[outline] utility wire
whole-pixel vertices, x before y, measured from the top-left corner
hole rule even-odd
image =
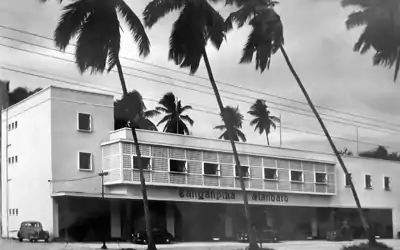
[[[383,133],[387,133],[400,132],[400,131],[391,129],[392,128],[380,127],[386,130],[377,129],[375,124],[371,124],[363,122],[355,121],[339,117],[329,115],[321,113],[322,116],[333,117],[347,121],[353,122],[352,123],[346,122],[339,121],[331,119],[325,117],[324,120],[336,123],[354,127],[358,127],[374,131],[378,131]],[[124,72],[124,74],[129,76],[157,83],[165,84],[206,94],[210,95],[214,95],[213,93],[192,88],[184,86],[155,79],[129,73]],[[42,53],[35,51],[24,49],[0,43],[0,47],[1,46],[25,52],[39,55],[68,62],[75,64],[75,61],[68,59],[50,55]],[[285,112],[304,116],[308,117],[315,118],[314,115],[301,113],[273,106],[270,106],[271,108]],[[251,102],[236,98],[223,95],[223,97],[229,99],[249,104],[254,104]],[[309,112],[309,110],[301,109],[286,105],[277,104],[283,106],[287,106],[293,109],[298,109],[302,111]],[[235,93],[222,90],[221,92],[237,95],[239,95]],[[193,83],[190,83],[193,85],[209,88],[205,86]],[[353,123],[365,124],[374,128],[364,126]],[[117,73],[116,69],[110,71]],[[154,73],[148,72],[149,75]],[[254,97],[246,97],[254,99]],[[174,79],[180,81],[182,80],[176,79]]]
[[[100,176],[98,175],[94,175],[96,176],[83,177],[81,178],[69,179],[53,180],[49,180],[50,183],[67,182],[72,182],[84,180],[89,179],[95,178]]]
[[[330,115],[320,112],[320,115],[337,119],[342,120],[342,122],[334,120],[326,119],[334,122],[352,126],[357,126],[362,128],[371,129],[364,126],[357,125],[361,124],[374,127],[374,129],[381,132],[388,133],[388,131],[378,130],[376,128],[377,125],[365,122],[357,121],[354,120],[332,115]],[[139,69],[132,67],[123,65],[123,67],[129,69],[148,74],[173,80],[192,85],[195,85],[203,88],[210,89],[210,86],[196,83],[189,81],[183,80],[179,78],[172,77],[144,70]],[[302,111],[307,113],[311,113],[312,115],[305,114],[296,112],[289,110],[279,108],[272,106],[270,107],[272,108],[286,112],[292,113],[300,115],[307,116],[314,118],[311,110],[305,109],[284,104],[277,102],[267,100],[267,104],[271,103],[275,105],[286,107],[296,110]],[[62,52],[54,48],[46,46],[36,44],[13,38],[0,35],[1,38],[22,43],[33,46],[50,50],[57,52],[62,53]],[[76,61],[40,53],[28,50],[23,50],[24,52],[39,54],[43,56],[49,56],[52,58],[62,60],[73,63]],[[251,99],[256,99],[256,97],[251,96],[242,94],[238,94],[234,92],[225,90],[221,90],[221,92]],[[75,56],[75,54],[67,51],[63,53]],[[391,130],[392,133],[394,128],[381,127],[384,129]],[[23,49],[9,46],[9,48],[21,50]],[[241,100],[238,100],[246,103],[253,104],[251,102]],[[0,44],[0,46],[7,46],[9,45]],[[118,71],[111,70],[116,73]],[[351,123],[356,123],[356,125]]]
[[[93,89],[95,89],[106,92],[117,94],[121,94],[121,92],[115,90],[100,88],[95,85],[91,83],[87,84],[81,84],[52,77],[45,76],[38,74],[28,72],[21,70],[12,69],[8,67],[0,66],[0,68],[17,73],[28,75],[49,80],[74,85],[86,87]],[[377,146],[381,146],[383,144],[378,144],[370,142],[362,141],[358,141],[342,137],[332,136],[332,138],[345,141],[357,143],[367,145]],[[311,135],[321,136],[325,138],[326,135],[310,131],[303,130],[287,126],[282,126],[282,128],[287,130],[299,132],[307,134],[313,134]],[[193,108],[194,111],[220,116],[218,113],[200,109],[197,108]],[[143,98],[143,99],[154,102],[158,103],[158,101],[154,99],[148,98]],[[400,149],[397,149],[391,146],[386,146],[384,147],[394,149],[400,151]],[[243,119],[246,121],[251,121],[248,119]],[[282,125],[279,124],[278,127]]]
[[[288,101],[308,106],[308,103],[296,100],[275,95],[258,90],[256,91],[252,89],[237,85],[220,81],[216,81],[217,83],[244,90],[252,92],[257,94],[261,94]],[[318,105],[315,105],[315,107],[333,112],[339,113],[351,116],[369,120],[377,122],[380,124],[385,124],[398,127],[400,124],[393,123],[374,118],[368,117],[353,113],[338,110]],[[121,57],[123,59],[131,61],[145,65],[154,67],[176,73],[184,75],[189,75],[187,73],[182,71],[171,69],[166,67],[151,63],[144,62],[133,58]],[[34,33],[18,29],[8,26],[0,24],[0,28],[1,28],[32,36],[52,41],[54,41],[52,38],[41,35]],[[203,76],[193,75],[193,77],[204,80],[210,80]],[[76,44],[71,43],[70,45],[76,47]]]

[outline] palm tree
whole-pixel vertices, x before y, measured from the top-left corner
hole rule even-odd
[[[242,127],[244,117],[243,116],[239,111],[238,107],[235,108],[230,106],[226,106],[224,111],[225,112],[220,114],[221,118],[224,123],[232,124],[233,129],[234,133],[234,141],[239,141],[239,139],[244,142],[246,142],[246,137],[244,133],[240,130]],[[230,140],[229,139],[229,135],[227,131],[227,127],[224,125],[219,125],[214,127],[214,129],[222,130],[224,131],[218,139]]]
[[[258,128],[260,134],[264,133],[265,131],[267,142],[267,144],[270,145],[269,138],[271,127],[275,129],[276,129],[276,125],[275,122],[276,122],[280,123],[280,119],[274,116],[270,116],[270,112],[264,100],[259,99],[258,98],[254,104],[253,104],[248,112],[248,114],[249,114],[255,117],[250,123],[251,127],[255,125],[255,132]]]
[[[147,110],[142,97],[140,93],[136,91],[128,92],[128,95],[124,96],[119,100],[114,101],[114,121],[116,130],[121,128],[130,127],[129,117],[133,114],[139,114],[140,119],[138,121],[138,128],[146,130],[158,131],[156,125],[149,119],[161,113],[156,110]]]
[[[250,19],[249,23],[252,29],[247,42],[243,50],[243,54],[240,63],[251,63],[254,53],[256,53],[256,69],[260,69],[262,73],[270,64],[272,54],[280,50],[290,70],[298,84],[309,105],[317,119],[327,139],[345,174],[347,175],[348,171],[324,123],[311,100],[311,99],[297,73],[293,67],[289,58],[283,46],[284,39],[283,36],[283,26],[279,15],[275,12],[273,8],[276,2],[261,0],[254,0],[247,2],[244,0],[227,0],[231,4],[236,3],[240,8],[239,10],[230,14],[226,21],[228,27],[232,29],[232,22],[236,22],[240,28]],[[370,244],[375,244],[376,240],[368,224],[360,203],[359,198],[352,181],[350,179],[350,184],[353,196],[355,200],[362,223],[369,240]]]
[[[72,38],[78,35],[75,55],[77,65],[81,73],[91,69],[91,73],[102,72],[107,68],[108,73],[116,65],[124,96],[128,95],[128,93],[119,57],[121,35],[120,32],[120,22],[118,13],[128,25],[129,30],[138,46],[140,56],[148,56],[150,49],[150,43],[143,26],[140,20],[129,6],[122,0],[94,0],[90,1],[84,0],[76,0],[64,7],[64,11],[60,18],[59,22],[54,33],[54,39],[57,47],[64,51]],[[150,215],[147,198],[147,193],[142,166],[141,155],[136,132],[137,124],[140,117],[138,113],[134,118],[133,113],[129,118],[131,125],[132,134],[137,154],[144,208],[148,240],[148,249],[156,249],[152,235]]]
[[[186,67],[190,68],[190,73],[194,74],[197,70],[202,59],[204,61],[211,84],[221,113],[224,114],[224,106],[221,99],[213,74],[206,50],[206,46],[209,40],[213,46],[219,49],[225,37],[227,27],[224,22],[224,18],[205,0],[152,0],[146,7],[143,14],[144,16],[145,25],[150,28],[163,17],[169,13],[175,11],[180,11],[180,15],[174,24],[170,37],[169,59],[174,61],[175,64],[181,67]],[[250,241],[250,249],[258,248],[255,239],[251,230],[251,219],[247,196],[242,175],[242,169],[239,167],[239,178],[243,195],[246,218]],[[227,129],[235,160],[236,165],[240,166],[240,162],[236,147],[234,140],[234,133],[232,124],[227,124],[224,118],[224,122]],[[219,0],[209,0],[216,3]]]
[[[342,0],[341,4],[343,7],[352,6],[361,8],[361,10],[351,13],[348,17],[346,24],[347,28],[350,29],[360,26],[366,26],[364,30],[357,41],[354,46],[354,51],[359,52],[363,54],[370,50],[371,46],[375,50],[375,54],[373,57],[373,65],[383,65],[391,69],[394,65],[394,81],[396,81],[399,72],[400,66],[400,5],[398,0]]]
[[[178,101],[174,94],[170,92],[168,92],[160,99],[159,104],[163,106],[156,107],[156,110],[152,112],[158,112],[159,115],[161,111],[166,114],[160,121],[157,126],[163,123],[166,123],[163,131],[169,133],[181,134],[185,134],[189,135],[189,130],[185,122],[186,121],[192,126],[194,122],[188,115],[182,115],[182,113],[193,108],[190,105],[182,106],[181,101]]]

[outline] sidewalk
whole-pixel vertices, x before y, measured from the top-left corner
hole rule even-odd
[[[47,243],[33,243],[25,242],[21,243],[14,240],[0,240],[0,249],[3,250],[90,250],[99,249],[103,245],[99,242],[93,243],[70,243],[68,244],[59,242]],[[340,250],[345,245],[349,245],[365,242],[357,240],[358,241],[346,242],[309,241],[293,241],[278,243],[271,243],[263,244],[263,247],[268,247],[277,250]],[[178,243],[167,245],[157,245],[157,249],[184,250],[190,249],[197,250],[244,250],[248,244],[233,242],[192,242],[190,243]],[[106,243],[109,250],[134,249],[146,249],[146,245],[140,245],[125,243],[117,244],[119,243]],[[378,240],[392,247],[396,250],[400,250],[400,240]]]

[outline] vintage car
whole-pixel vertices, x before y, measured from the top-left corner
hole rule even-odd
[[[153,233],[154,241],[157,244],[170,244],[174,239],[174,238],[166,229],[158,228],[153,228],[152,233]],[[147,234],[146,230],[142,230],[132,235],[132,240],[134,243],[141,244],[147,244]]]
[[[43,240],[48,243],[50,237],[48,232],[43,230],[42,224],[40,222],[34,221],[26,221],[21,223],[20,228],[17,234],[18,239],[21,243],[24,239],[28,239],[31,242],[36,242],[39,240]]]

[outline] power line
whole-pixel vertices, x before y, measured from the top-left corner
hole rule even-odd
[[[315,105],[315,107],[333,112],[339,113],[351,116],[369,120],[377,122],[380,124],[385,124],[398,127],[400,124],[393,123],[374,118],[348,112],[338,110],[318,105]],[[215,82],[232,87],[237,88],[259,94],[261,94],[272,97],[308,106],[308,103],[292,99],[279,96],[264,92],[259,90],[255,91],[252,89],[237,85],[219,81]],[[145,65],[154,67],[173,72],[185,75],[189,75],[187,73],[177,70],[172,69],[154,64],[153,63],[149,63],[134,59],[125,57],[120,58],[131,61]],[[44,39],[53,41],[53,39],[45,36],[18,29],[4,25],[0,24],[0,28],[14,31],[20,33]],[[201,76],[193,75],[193,77],[204,80],[209,80],[208,78]],[[75,46],[72,42],[70,45]]]
[[[69,179],[53,180],[49,180],[50,183],[67,182],[71,182],[84,180],[89,179],[95,178],[100,176],[96,175],[95,176],[83,177],[84,178]]]
[[[320,113],[320,115],[337,119],[344,121],[344,122],[328,119],[324,119],[345,125],[356,126],[382,132],[387,133],[389,132],[377,129],[375,124],[368,123],[359,121],[355,121],[350,119],[346,119],[342,117]],[[131,67],[123,65],[125,68],[148,74],[173,80],[178,81],[192,85],[194,85],[208,89],[211,87],[200,84],[172,77],[159,74],[152,72]],[[57,52],[61,52],[54,48],[49,47],[28,42],[21,40],[0,35],[0,37],[6,39],[10,40],[15,41],[37,47],[52,50]],[[275,105],[286,107],[293,109],[298,110],[309,113],[312,113],[312,111],[305,109],[271,101],[266,101],[267,103],[271,103]],[[275,107],[271,105],[271,109],[272,108],[286,112],[292,113],[309,117],[314,118],[314,115],[308,115],[300,113],[285,109]],[[233,92],[225,90],[221,90],[221,92],[238,96],[245,97],[250,99],[254,99],[256,98],[248,95],[240,94]],[[45,54],[39,53],[41,55],[46,56],[50,56],[51,58],[63,60],[68,62],[75,63],[74,61]],[[373,129],[363,126],[357,125],[361,124],[374,127]],[[383,127],[383,129],[394,131],[392,128]],[[73,56],[76,54],[69,52],[63,52]],[[252,103],[248,101],[244,101],[240,99],[239,101],[247,103],[252,104]],[[22,50],[21,48],[17,48],[10,46],[8,47],[10,48]],[[22,51],[39,54],[32,51],[26,50]],[[9,46],[7,45],[0,44],[2,46]],[[114,69],[113,72],[117,72]],[[351,124],[355,122],[356,124]]]
[[[377,129],[376,125],[368,123],[356,121],[352,121],[352,120],[325,114],[321,113],[322,116],[332,117],[343,120],[353,122],[351,123],[347,122],[339,121],[331,119],[325,117],[324,120],[344,125],[363,128],[374,131],[378,131],[384,133],[400,132],[391,128],[381,127],[386,130]],[[158,83],[165,84],[194,91],[210,95],[213,95],[213,93],[196,89],[191,88],[176,84],[162,81],[137,75],[125,72],[124,75],[132,76],[133,77]],[[0,47],[1,46],[25,52],[39,55],[68,62],[76,64],[73,60],[71,60],[34,51],[3,44],[0,43]],[[269,105],[271,108],[285,112],[304,116],[308,117],[315,118],[314,115],[301,113]],[[249,104],[253,104],[252,102],[224,95],[223,97],[229,99]],[[277,103],[277,105],[284,106],[306,112],[311,112],[308,110],[297,108],[287,105]],[[209,89],[209,87],[186,81],[187,83]],[[235,95],[239,94],[223,90],[221,92]],[[171,79],[186,83],[184,80],[168,77]],[[131,68],[138,71],[142,71],[154,75],[154,73],[137,69]],[[360,124],[366,124],[368,126],[373,126],[373,128],[360,125]],[[45,47],[46,49],[50,49],[58,52],[60,51],[54,49]],[[246,96],[245,97],[254,99],[254,97]],[[117,73],[116,69],[110,71]],[[165,77],[161,75],[155,74],[158,76]],[[34,46],[43,47],[37,45]],[[360,123],[358,124],[353,124],[354,123]]]
[[[52,77],[45,76],[24,71],[8,68],[9,67],[0,66],[0,68],[14,72],[32,76],[58,82],[74,85],[88,87],[99,90],[111,93],[121,94],[122,93],[114,90],[110,90],[98,87],[93,84],[80,84],[60,79]],[[307,134],[313,134],[311,135],[321,136],[325,138],[325,135],[323,134],[318,133],[310,131],[302,130],[295,128],[287,126],[282,126],[282,128],[287,130],[299,132]],[[376,146],[380,146],[383,144],[378,144],[369,142],[352,140],[347,138],[332,136],[332,138],[345,141],[352,142],[356,143],[357,142],[360,144]],[[218,113],[200,109],[196,108],[192,109],[196,111],[219,116],[219,114]],[[158,103],[158,101],[154,99],[148,98],[143,98],[143,99],[151,101]],[[385,146],[385,147],[393,149],[400,150],[390,146]],[[243,119],[246,121],[251,121],[248,119]],[[277,126],[281,126],[280,124]]]

